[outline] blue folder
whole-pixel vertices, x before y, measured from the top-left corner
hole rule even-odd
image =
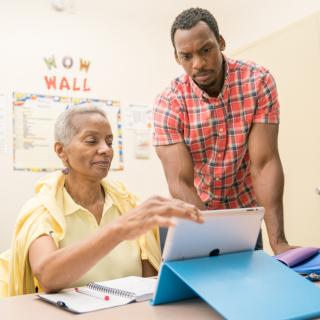
[[[245,251],[217,256],[175,261],[164,262],[161,267],[157,288],[151,304],[157,305],[195,297],[199,297],[226,319],[234,320],[253,320],[302,319],[310,319],[320,316],[320,288],[262,251]]]
[[[310,258],[310,259],[303,261],[303,262],[292,267],[293,270],[302,274],[308,274],[313,273],[320,274],[320,253],[317,253],[317,254]]]

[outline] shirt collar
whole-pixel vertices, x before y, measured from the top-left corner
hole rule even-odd
[[[79,210],[81,210],[88,211],[88,210],[77,203],[74,200],[68,192],[64,186],[63,190],[64,208],[64,214],[65,216],[70,215],[77,212]],[[105,199],[102,217],[105,213],[105,212],[111,208],[113,204],[113,202],[111,198],[105,190]]]

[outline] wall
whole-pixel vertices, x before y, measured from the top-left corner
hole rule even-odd
[[[92,63],[88,77],[92,89],[86,96],[96,98],[120,99],[123,103],[152,104],[157,93],[169,83],[170,79],[182,72],[175,63],[169,36],[170,26],[175,16],[183,9],[193,6],[206,7],[216,15],[223,33],[231,50],[251,42],[320,8],[320,3],[315,0],[311,1],[285,0],[279,2],[274,0],[257,4],[255,0],[223,1],[174,1],[120,0],[115,2],[95,0],[89,2],[84,0],[73,0],[65,1],[71,6],[64,12],[53,11],[50,1],[36,0],[13,0],[0,2],[0,29],[1,51],[0,68],[2,76],[0,80],[0,93],[5,95],[7,108],[8,152],[4,155],[0,155],[0,199],[1,203],[0,218],[0,251],[8,247],[12,230],[19,208],[33,193],[33,184],[43,174],[12,171],[12,136],[11,97],[12,91],[18,91],[62,95],[59,91],[47,91],[42,78],[47,71],[43,58],[54,54],[58,62],[63,56],[70,55],[75,58],[82,57],[89,59]],[[167,188],[160,164],[154,153],[149,161],[135,160],[132,154],[132,136],[125,132],[125,171],[110,174],[115,178],[122,180],[143,199],[155,193],[167,195]],[[283,44],[279,52],[285,52],[287,45]],[[74,96],[83,96],[83,93],[68,93]],[[290,137],[293,132],[287,131],[285,135]],[[288,172],[289,180],[293,172]]]
[[[320,56],[320,12],[312,16],[241,49],[234,52],[233,56],[244,59],[252,59],[269,68],[276,79],[281,107],[280,116],[281,120],[279,138],[279,148],[285,175],[284,212],[285,210],[285,227],[288,240],[292,243],[298,245],[320,246],[320,234],[318,226],[320,225],[320,198],[314,190],[320,185],[320,149],[319,144],[320,136],[319,127],[320,111],[318,94],[319,90]],[[263,238],[267,239],[265,231]]]

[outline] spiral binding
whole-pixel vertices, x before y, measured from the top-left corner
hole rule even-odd
[[[127,291],[119,289],[108,287],[95,283],[91,282],[87,285],[88,288],[92,290],[101,292],[112,295],[116,295],[125,298],[135,298],[135,294],[132,292]]]

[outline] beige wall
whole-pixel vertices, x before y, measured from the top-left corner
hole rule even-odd
[[[320,84],[320,12],[312,16],[271,35],[270,36],[242,49],[233,52],[234,57],[253,60],[269,68],[276,79],[281,107],[281,119],[279,141],[279,147],[285,174],[285,193],[284,197],[285,219],[285,227],[288,240],[294,244],[301,245],[311,245],[320,246],[320,196],[315,193],[315,188],[320,185],[320,131],[319,127],[320,115],[320,104],[319,100]]]
[[[120,99],[123,103],[152,104],[155,96],[176,76],[182,72],[174,60],[169,34],[172,19],[182,10],[194,6],[206,7],[218,17],[221,31],[226,38],[230,51],[314,11],[320,6],[319,0],[271,0],[257,4],[257,0],[227,0],[223,1],[205,0],[165,0],[161,1],[137,0],[100,1],[70,0],[75,6],[71,12],[56,12],[52,9],[51,1],[35,0],[0,1],[0,39],[1,43],[0,64],[0,93],[6,96],[8,136],[8,152],[0,157],[0,252],[8,247],[16,216],[23,203],[33,194],[33,184],[43,174],[12,171],[12,134],[11,93],[15,91],[61,95],[61,92],[49,92],[45,89],[42,77],[47,70],[42,58],[54,54],[58,60],[66,55],[88,58],[92,63],[89,79],[92,89],[90,97],[104,99]],[[262,41],[239,53],[270,67],[277,78],[282,106],[282,118],[280,146],[286,173],[286,226],[289,239],[298,243],[319,244],[316,224],[320,198],[316,197],[313,190],[320,182],[316,161],[319,160],[318,133],[316,123],[317,101],[315,96],[317,88],[316,66],[310,57],[319,54],[319,36],[315,17],[304,21],[302,30],[299,24]],[[122,180],[143,199],[153,194],[168,195],[167,187],[160,164],[154,153],[149,161],[135,160],[132,154],[132,135],[125,133],[125,171],[112,174],[114,178]],[[297,59],[302,56],[301,60],[297,69]],[[276,47],[268,44],[276,40]],[[295,81],[302,71],[303,77]],[[307,123],[300,124],[304,117]],[[296,89],[303,84],[303,90]],[[297,232],[300,226],[303,233]],[[291,29],[296,31],[290,36]],[[72,96],[84,96],[80,93]],[[299,37],[294,36],[299,31]]]

